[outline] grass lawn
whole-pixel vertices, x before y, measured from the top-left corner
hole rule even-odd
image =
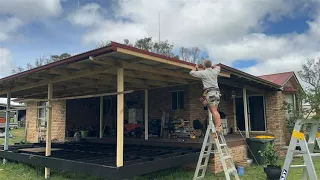
[[[14,162],[10,162],[4,165],[0,163],[0,179],[13,180],[44,180],[44,168],[15,163]],[[193,177],[194,171],[186,170],[182,168],[173,168],[175,169],[166,170],[142,176],[132,178],[132,180],[191,180]],[[84,175],[80,175],[77,173],[72,173],[57,171],[53,171],[50,179],[55,180],[80,180],[84,179],[89,180],[105,180],[102,178],[92,177]],[[265,180],[266,176],[263,171],[263,166],[252,166],[245,169],[245,176],[239,178],[243,180],[253,180],[251,179],[260,180]],[[24,134],[24,129],[16,129],[12,131],[15,136],[16,134],[16,138],[10,138],[10,144],[21,141]],[[302,169],[294,169],[290,171],[288,180],[300,179],[302,173]],[[223,172],[215,175],[208,173],[205,179],[209,180],[210,179],[224,180],[225,178]],[[315,166],[317,173],[318,177],[320,177],[320,158],[314,160]],[[301,160],[295,160],[293,164],[302,164]],[[3,143],[3,139],[0,139],[0,143]],[[282,166],[283,161],[279,162]],[[17,136],[21,135],[21,137]]]
[[[15,143],[21,143],[19,142],[24,141],[24,128],[17,128],[19,129],[14,129],[10,132],[14,135],[13,136],[12,138],[9,138],[9,145],[13,145]],[[4,143],[4,138],[0,138],[0,144],[3,145]]]

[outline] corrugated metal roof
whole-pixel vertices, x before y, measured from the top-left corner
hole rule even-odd
[[[283,73],[271,74],[260,76],[258,76],[258,77],[268,81],[272,82],[281,86],[283,86],[288,80],[288,79],[294,75],[294,72],[285,72]]]

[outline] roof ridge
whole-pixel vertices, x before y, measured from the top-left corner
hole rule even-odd
[[[294,74],[294,71],[289,71],[285,72],[277,73],[270,74],[260,75],[256,77],[268,76],[277,75],[283,74],[292,73]]]

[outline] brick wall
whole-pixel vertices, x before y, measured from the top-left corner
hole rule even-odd
[[[65,139],[65,135],[66,109],[66,105],[65,101],[53,101],[52,114],[52,140],[64,141]],[[26,141],[29,142],[34,143],[38,142],[39,130],[38,123],[39,125],[38,116],[38,109],[36,108],[37,104],[36,102],[28,102],[27,105],[28,109],[26,111],[26,127],[25,127],[27,132]]]
[[[153,119],[161,119],[162,114],[162,110],[163,111],[169,112],[170,117],[178,117],[182,118],[186,120],[190,120],[190,106],[188,86],[179,86],[177,87],[163,88],[157,89],[153,89],[149,91],[149,116]],[[171,104],[172,92],[173,91],[179,91],[181,90],[185,91],[184,92],[184,109],[178,110],[172,110]]]
[[[199,101],[199,98],[202,94],[202,86],[201,82],[196,84],[167,88],[165,88],[150,90],[149,95],[149,111],[151,119],[161,119],[162,111],[166,111],[170,113],[170,117],[180,117],[190,121],[190,125],[192,126],[192,121],[198,119],[202,122],[205,122],[208,118],[208,112],[204,108]],[[231,127],[234,123],[234,113],[233,100],[229,97],[224,97],[226,91],[228,90],[224,87],[221,87],[221,95],[222,93],[221,101],[219,107],[219,111],[224,112],[227,116],[228,122],[228,126]],[[171,91],[177,91],[182,89],[184,92],[184,110],[179,110],[173,111],[171,105]]]
[[[52,119],[52,139],[57,141],[62,142],[65,140],[66,126],[66,101],[55,101],[57,102],[53,102],[52,112],[53,110]]]
[[[287,144],[287,139],[286,135],[287,131],[285,119],[285,112],[283,109],[284,95],[282,91],[276,91],[274,92],[270,92],[266,94],[266,109],[267,127],[267,131],[275,136],[275,144],[277,149],[280,149]],[[281,156],[282,156],[286,153],[284,152],[286,151],[280,152]]]
[[[28,101],[27,106],[29,109],[26,110],[26,141],[31,143],[35,143],[38,142],[38,127],[37,112],[38,112],[36,108],[37,104],[36,102],[29,102]]]
[[[234,163],[237,161],[247,160],[247,149],[246,145],[241,145],[239,146],[230,147],[229,150],[230,152]],[[213,173],[218,173],[223,171],[223,167],[218,154],[216,154],[216,156],[212,159],[210,161],[208,169]],[[228,161],[230,160],[226,160],[226,162]],[[227,165],[229,165],[228,162]],[[230,166],[227,167],[230,168]],[[216,150],[215,152],[217,152]]]
[[[247,149],[246,145],[237,145],[239,146],[235,146],[229,147],[229,150],[232,157],[234,163],[236,164],[236,161],[242,161],[247,159]],[[215,153],[215,157],[209,160],[208,168],[207,170],[212,173],[218,173],[223,171],[223,167],[218,154],[216,154]],[[195,170],[196,166],[196,164],[189,164],[191,165],[186,165],[186,168],[190,169]],[[226,160],[226,162],[229,166],[228,160]],[[227,167],[230,168],[230,166]],[[216,153],[216,151],[214,152]]]

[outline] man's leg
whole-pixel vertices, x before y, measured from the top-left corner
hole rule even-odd
[[[208,107],[212,114],[214,122],[216,129],[217,132],[221,134],[223,130],[222,126],[221,121],[220,115],[217,109],[218,105],[213,105],[209,104]]]

